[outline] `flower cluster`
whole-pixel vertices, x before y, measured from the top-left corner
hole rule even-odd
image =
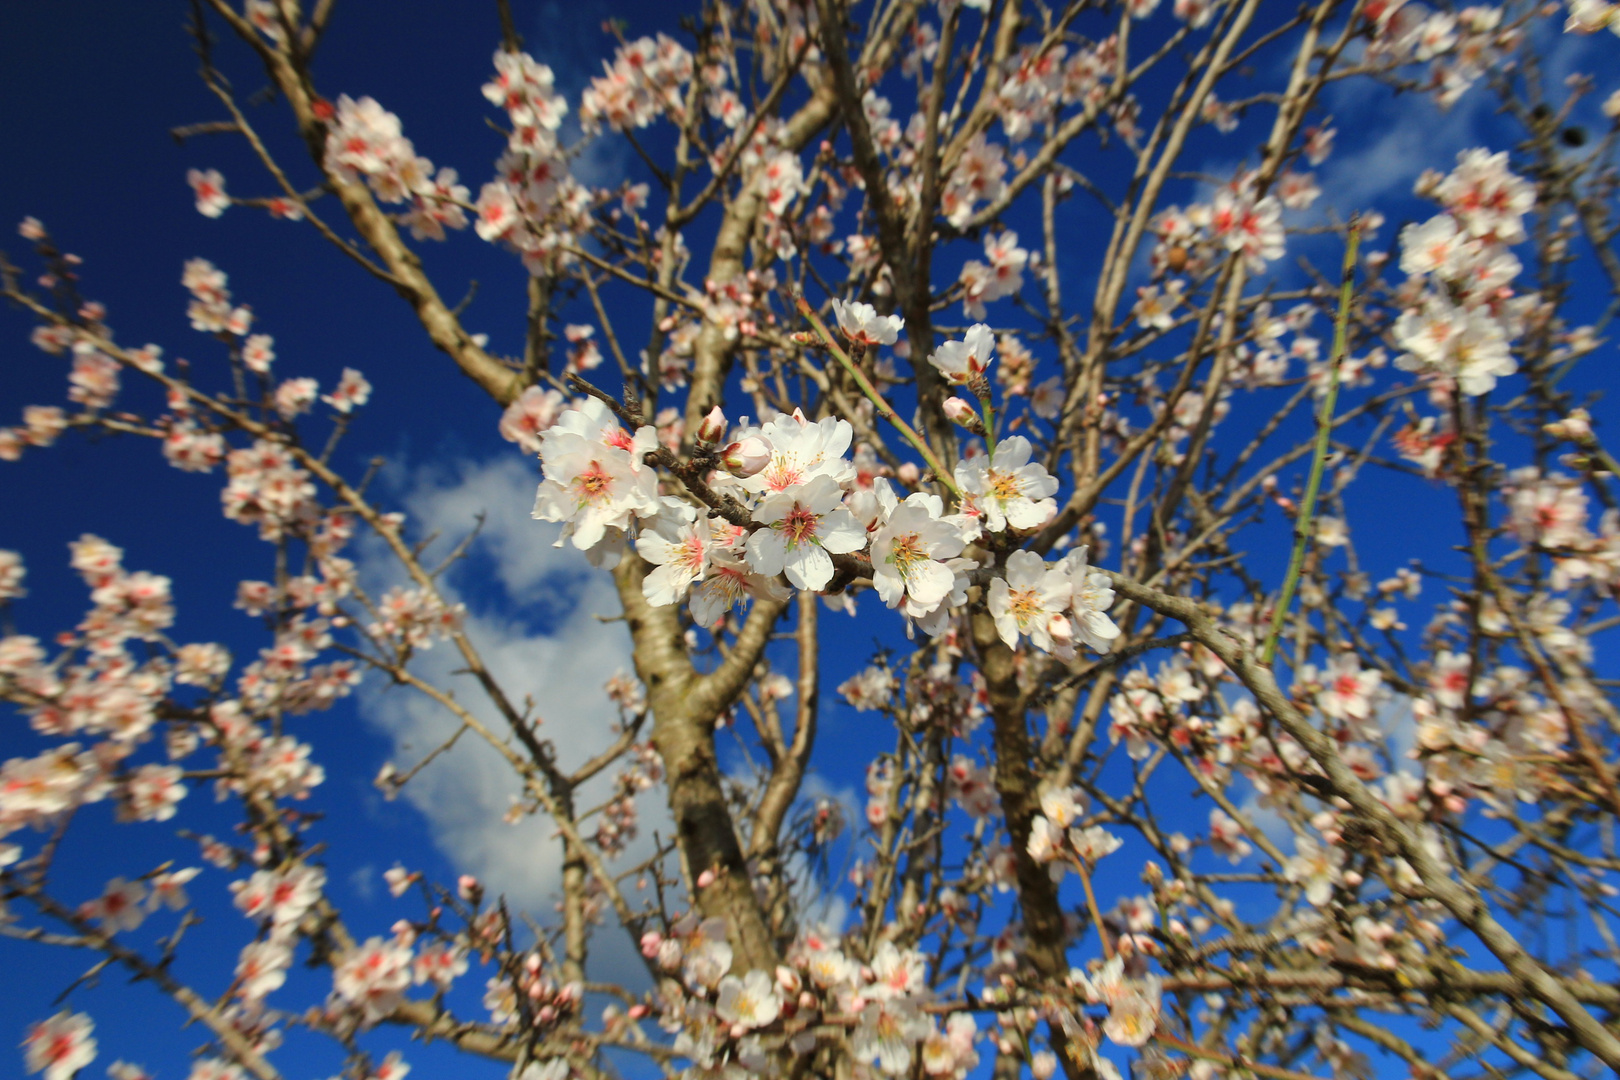
[[[484,87],[485,97],[505,110],[512,129],[506,150],[496,164],[496,179],[484,185],[477,201],[478,220],[474,228],[482,239],[507,246],[519,254],[532,273],[541,273],[556,259],[568,260],[566,250],[590,196],[568,173],[568,159],[556,136],[567,109],[566,101],[555,91],[553,71],[524,53],[500,52],[495,54],[496,77]]]
[[[660,33],[657,38],[643,37],[619,47],[612,63],[604,62],[605,75],[594,78],[581,97],[581,119],[587,130],[592,131],[605,127],[615,130],[646,127],[661,116],[681,117],[683,110],[683,85],[692,78],[694,68],[691,54],[672,38]]]
[[[1009,139],[1016,143],[1027,139],[1054,117],[1061,107],[1078,105],[1088,110],[1095,110],[1106,101],[1109,83],[1118,65],[1118,36],[1111,35],[1097,43],[1079,48],[1070,56],[1066,45],[1027,45],[1006,61],[1006,70],[998,92],[998,117]]]
[[[1503,24],[1503,8],[1486,5],[1471,5],[1456,11],[1432,11],[1424,4],[1400,2],[1381,3],[1367,13],[1374,36],[1367,49],[1368,60],[1397,66],[1410,63],[1427,63],[1430,67],[1421,85],[1445,109],[1454,104],[1490,70],[1518,48],[1524,34],[1520,26]],[[1571,17],[1568,29],[1590,31],[1584,16],[1607,7],[1603,0],[1575,0],[1570,5]]]
[[[376,639],[389,641],[408,649],[429,649],[436,639],[447,637],[460,627],[465,615],[465,607],[461,604],[447,605],[434,590],[395,587],[378,600],[376,606],[377,619],[368,628],[368,632]]]
[[[1065,864],[1072,863],[1088,870],[1093,869],[1100,859],[1118,849],[1122,843],[1121,839],[1098,826],[1081,827],[1080,820],[1089,801],[1083,790],[1071,789],[1043,791],[1040,800],[1041,812],[1032,819],[1027,848],[1028,854],[1036,863],[1051,864],[1054,876],[1060,876]]]
[[[491,977],[487,985],[484,1003],[491,1013],[493,1022],[502,1026],[512,1026],[525,1017],[537,1028],[547,1028],[577,1015],[583,1001],[584,988],[577,982],[559,983],[547,972],[540,954],[532,952],[514,959],[510,965],[514,974]]]
[[[1173,275],[1197,276],[1211,270],[1225,254],[1240,254],[1252,272],[1283,256],[1286,242],[1281,216],[1285,204],[1278,195],[1264,194],[1256,187],[1257,176],[1244,169],[1217,190],[1211,202],[1170,208],[1155,216],[1150,226],[1158,241],[1150,256],[1155,278]],[[1310,202],[1297,192],[1290,198],[1300,209]]]
[[[1620,509],[1605,509],[1594,532],[1587,496],[1576,478],[1527,466],[1509,473],[1504,489],[1510,525],[1522,543],[1548,553],[1554,566],[1548,583],[1555,589],[1566,589],[1585,583],[1610,592],[1620,580]]]
[[[233,450],[226,457],[228,483],[221,495],[226,517],[244,524],[256,524],[263,539],[276,540],[288,534],[307,530],[320,516],[320,508],[315,499],[316,490],[310,473],[295,462],[292,452],[281,443],[259,438],[252,446]]]
[[[962,289],[964,309],[968,317],[978,320],[986,318],[985,304],[1016,295],[1023,286],[1023,272],[1030,261],[1029,252],[1019,247],[1017,233],[1009,230],[999,234],[987,235],[984,242],[986,261],[970,260],[964,263],[959,280]]]
[[[1091,1003],[1107,1005],[1109,1012],[1102,1031],[1114,1044],[1130,1047],[1141,1047],[1152,1037],[1157,1027],[1161,1006],[1162,984],[1158,977],[1150,975],[1134,977],[1127,973],[1125,958],[1116,955],[1091,973],[1075,970],[1070,971],[1069,980]]]
[[[204,333],[246,336],[252,321],[252,311],[245,306],[233,306],[230,292],[226,286],[227,275],[206,259],[194,258],[185,263],[181,284],[192,296],[187,313],[193,328]]]
[[[373,937],[351,950],[333,969],[334,995],[346,1008],[356,1011],[364,1024],[373,1024],[389,1016],[403,999],[404,991],[411,985],[413,977],[413,953],[409,945],[379,937]]]
[[[325,153],[326,165],[351,182],[364,179],[378,199],[386,203],[411,203],[400,221],[410,226],[417,239],[444,239],[445,229],[462,229],[467,223],[461,207],[468,199],[468,188],[459,184],[456,170],[442,167],[435,176],[432,162],[417,155],[409,139],[403,137],[400,119],[368,96],[357,100],[341,95],[328,125]]]
[[[744,596],[781,598],[778,575],[800,590],[823,591],[834,581],[839,557],[862,556],[880,600],[933,637],[945,630],[950,611],[963,607],[977,562],[962,553],[981,532],[1034,531],[1054,516],[1057,481],[1033,460],[1030,440],[1016,435],[957,465],[955,479],[962,503],[955,514],[932,492],[898,493],[887,477],[863,477],[848,458],[852,425],[834,417],[812,422],[800,412],[738,430],[723,448],[725,420],[716,408],[699,436],[717,466],[704,483],[748,517],[700,518],[697,507],[659,492],[657,470],[647,462],[658,445],[655,428],[625,432],[602,402],[588,399],[565,411],[538,435],[545,478],[536,497],[535,518],[566,523],[562,538],[601,561],[615,562],[631,535],[638,553],[656,568],[645,577],[642,591],[653,605],[673,605],[689,595],[694,620],[709,628]],[[1113,599],[1105,577],[1088,569],[1084,550],[1067,555],[1037,598],[1027,577],[1048,573],[1040,556],[1016,551],[1008,559],[1006,576],[991,583],[990,606],[1009,645],[1022,633],[1047,651],[1070,656],[1076,640],[1105,652],[1119,632],[1105,614]],[[970,329],[966,341],[945,343],[932,359],[949,376],[982,381],[993,338],[983,325]],[[864,348],[895,342],[902,320],[877,314],[869,305],[837,303],[834,309],[845,337]],[[534,392],[508,412],[508,426],[520,441],[549,409],[548,400]]]
[[[1506,153],[1492,154],[1477,149],[1461,152],[1456,170],[1444,178],[1431,174],[1419,181],[1419,190],[1440,202],[1446,211],[1424,223],[1408,227],[1401,235],[1401,269],[1410,276],[1402,295],[1405,307],[1392,329],[1395,341],[1405,352],[1395,361],[1402,369],[1418,372],[1470,396],[1493,390],[1498,379],[1518,370],[1509,343],[1523,332],[1526,318],[1539,301],[1535,294],[1515,294],[1513,284],[1522,267],[1508,248],[1526,239],[1521,217],[1535,205],[1534,187],[1508,170]]]
[[[167,577],[124,570],[120,549],[88,534],[72,545],[72,562],[90,587],[93,606],[74,633],[60,636],[61,656],[51,661],[37,639],[22,634],[0,638],[0,688],[23,707],[36,731],[56,737],[102,738],[87,749],[72,741],[35,757],[13,759],[0,766],[0,837],[27,826],[40,827],[64,812],[114,794],[123,821],[169,820],[187,791],[178,766],[151,764],[130,767],[128,760],[159,724],[160,709],[178,676],[193,681],[209,671],[217,678],[230,659],[218,645],[194,644],[169,651],[164,631],[175,619]],[[16,857],[16,847],[0,844],[0,856]],[[145,643],[140,650],[130,648],[133,641]]]
[[[908,1076],[920,1062],[924,1076],[961,1079],[978,1065],[977,1027],[969,1013],[950,1014],[942,1027],[923,1009],[930,1001],[924,954],[883,941],[864,965],[817,932],[802,933],[774,973],[760,970],[734,973],[723,921],[686,915],[665,933],[649,932],[642,939],[642,953],[669,976],[659,988],[659,1023],[675,1036],[674,1051],[704,1070],[741,1069],[752,1075],[769,1071],[770,1056],[762,1035],[785,1034],[792,1051],[806,1054],[817,1045],[812,1028],[826,1015],[856,1017],[851,1046],[857,1059],[883,1075]]]

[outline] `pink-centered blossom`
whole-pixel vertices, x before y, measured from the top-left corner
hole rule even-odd
[[[916,619],[934,610],[952,594],[957,576],[944,561],[960,555],[968,538],[958,525],[943,519],[943,503],[936,494],[915,492],[899,503],[886,479],[878,478],[876,489],[879,499],[885,503],[886,516],[870,538],[874,587],[885,604],[893,609],[904,603],[908,615]]]
[[[706,520],[674,526],[664,526],[643,532],[635,544],[638,553],[656,568],[643,579],[643,592],[649,603],[658,606],[667,606],[681,601],[693,583],[702,579],[707,572],[711,558],[712,528]]]
[[[993,358],[995,339],[992,330],[982,322],[969,327],[963,341],[947,340],[929,357],[930,361],[951,384],[966,385],[983,375]]]
[[[754,512],[752,519],[766,526],[751,533],[747,542],[747,560],[755,572],[768,576],[783,572],[795,587],[818,592],[832,579],[834,566],[830,555],[854,552],[866,545],[866,533],[852,513],[842,505],[842,490],[830,475],[819,475],[805,484],[768,495]]]
[[[200,171],[192,168],[187,174],[187,181],[194,191],[198,213],[211,218],[218,218],[230,204],[230,199],[225,190],[225,185],[222,175],[216,170]]]
[[[95,1059],[97,1048],[96,1040],[92,1037],[93,1025],[89,1015],[63,1010],[46,1020],[35,1023],[30,1027],[23,1044],[27,1072],[43,1072],[43,1080],[68,1080]]]
[[[1041,527],[1056,514],[1056,503],[1051,497],[1057,491],[1058,483],[1040,464],[1032,461],[1033,445],[1024,436],[1012,436],[999,442],[992,454],[978,456],[958,463],[955,470],[957,484],[979,509],[989,531],[1000,532],[1009,528],[1030,530]]]
[[[1052,633],[1054,616],[1061,618],[1072,597],[1072,582],[1059,566],[1049,566],[1037,553],[1019,550],[1007,557],[1005,576],[993,579],[990,584],[988,607],[999,635],[1009,648],[1016,648],[1021,637],[1027,637],[1036,647],[1050,653],[1057,650]]]
[[[892,345],[897,341],[899,332],[904,327],[904,320],[897,315],[880,316],[872,305],[860,302],[846,302],[834,299],[831,304],[840,330],[849,341],[867,346]]]
[[[400,1002],[412,979],[412,951],[380,937],[373,937],[344,956],[333,971],[334,989],[340,999],[356,1009],[366,1023],[374,1023],[388,1016]]]

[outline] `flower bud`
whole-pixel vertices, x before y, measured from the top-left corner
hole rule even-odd
[[[655,931],[648,931],[641,936],[640,943],[640,949],[643,956],[649,959],[656,957],[662,944],[662,935]]]
[[[943,409],[947,418],[953,422],[971,431],[979,432],[984,429],[977,412],[971,404],[963,398],[953,396],[943,401]]]
[[[1053,613],[1049,619],[1048,630],[1055,644],[1062,648],[1070,647],[1073,643],[1074,637],[1072,624],[1068,618],[1060,613]]]
[[[716,444],[724,437],[727,421],[725,416],[720,406],[716,405],[704,418],[699,427],[696,434],[696,440],[698,444],[706,446]]]
[[[703,871],[699,874],[697,879],[696,884],[699,889],[707,888],[713,884],[716,878],[715,871],[711,868]]]
[[[901,483],[909,487],[915,487],[920,479],[920,468],[910,461],[901,463],[897,470],[896,476]]]
[[[482,891],[481,886],[476,877],[469,875],[461,875],[458,881],[458,893],[463,901],[476,902],[476,898]]]
[[[755,475],[761,471],[769,464],[771,457],[771,446],[763,439],[756,436],[749,436],[727,446],[721,454],[721,465],[731,474],[739,478],[747,478]]]
[[[1543,430],[1552,437],[1582,444],[1593,437],[1590,423],[1590,415],[1585,409],[1575,408],[1565,419],[1545,424]]]

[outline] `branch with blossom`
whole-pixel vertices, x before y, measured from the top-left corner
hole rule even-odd
[[[1620,809],[1620,712],[1600,645],[1620,623],[1620,515],[1595,413],[1564,382],[1601,345],[1585,258],[1614,286],[1615,104],[1589,153],[1558,135],[1593,110],[1590,78],[1548,83],[1552,36],[1620,26],[1599,0],[1444,9],[1324,0],[1285,14],[1248,0],[1075,4],[706,2],[679,35],[615,36],[612,55],[573,101],[504,15],[483,98],[497,117],[486,169],[436,167],[375,97],[336,94],[310,63],[333,6],[202,0],[194,25],[204,85],[225,116],[176,130],[245,140],[268,188],[198,167],[185,178],[202,218],[257,214],[318,235],[405,300],[405,316],[491,399],[485,421],[533,465],[534,516],[612,582],[633,667],[604,686],[619,719],[598,751],[574,760],[546,732],[576,719],[513,698],[446,576],[481,544],[475,528],[446,551],[343,462],[348,438],[375,423],[368,376],[349,366],[325,392],[207,259],[183,267],[188,317],[210,354],[193,364],[122,344],[81,260],[32,217],[20,227],[37,270],[0,258],[0,292],[32,325],[32,344],[67,363],[65,397],[0,430],[0,458],[16,460],[85,434],[158,441],[163,461],[220,486],[222,514],[267,547],[265,578],[240,581],[235,605],[263,626],[256,658],[181,636],[169,578],[125,567],[116,543],[87,532],[70,550],[90,607],[75,627],[45,641],[3,624],[0,695],[43,744],[0,764],[0,935],[85,953],[154,983],[205,1030],[193,1078],[269,1077],[293,1027],[329,1039],[355,1080],[399,1080],[410,1066],[383,1043],[393,1027],[504,1063],[518,1080],[614,1075],[628,1059],[679,1077],[870,1076],[1366,1075],[1386,1055],[1411,1072],[1571,1077],[1620,1063],[1610,828]],[[480,741],[516,780],[510,819],[541,818],[556,834],[556,910],[524,913],[472,875],[441,883],[400,864],[384,880],[408,912],[385,928],[340,915],[320,810],[327,773],[303,726],[371,680],[418,694],[455,732],[376,778],[391,798]],[[1432,162],[1411,193],[1363,206],[1326,109],[1339,85],[1443,110],[1472,94],[1503,106],[1490,142]],[[436,291],[428,267],[447,243],[464,243],[524,284],[509,356]],[[183,829],[199,866],[109,852],[100,894],[72,896],[73,820],[104,813],[130,829]],[[102,1050],[75,987],[25,1035],[25,1066],[67,1080]],[[1458,522],[1465,545],[1394,566],[1370,507],[1400,482],[1418,515]],[[206,989],[176,976],[198,894],[238,911],[241,949]],[[267,79],[306,155],[286,158],[231,88],[249,70]],[[195,793],[210,786],[234,817],[231,841],[192,831]],[[846,708],[885,749],[858,762],[827,736]],[[24,558],[0,551],[0,610],[24,610]],[[580,158],[614,145],[637,163],[607,184],[587,179]],[[295,962],[331,978],[325,999],[291,1008]],[[601,978],[608,935],[636,950],[639,971]],[[448,682],[423,663],[437,647],[461,664]],[[1313,262],[1346,252],[1338,287]],[[151,949],[133,935],[174,919]]]

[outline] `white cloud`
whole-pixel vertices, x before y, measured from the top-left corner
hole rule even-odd
[[[354,869],[350,874],[348,880],[353,891],[363,899],[369,902],[374,898],[376,891],[376,867],[369,862]]]
[[[1459,151],[1486,143],[1480,131],[1494,113],[1495,99],[1485,85],[1476,85],[1448,110],[1441,110],[1430,95],[1411,93],[1399,95],[1368,80],[1346,80],[1330,99],[1340,148],[1317,173],[1324,194],[1318,205],[1336,208],[1341,214],[1362,209],[1390,209],[1389,201],[1410,198],[1413,183],[1425,168],[1450,171]],[[1373,133],[1358,141],[1357,133]]]
[[[608,677],[631,666],[629,642],[622,625],[598,619],[620,611],[612,580],[571,548],[553,548],[559,526],[536,522],[528,516],[539,474],[523,456],[515,452],[484,463],[464,462],[391,475],[403,492],[409,537],[440,536],[426,560],[430,566],[473,528],[481,512],[485,522],[466,559],[446,574],[445,593],[468,604],[465,631],[508,696],[520,709],[529,701],[563,769],[571,769],[612,743],[618,712],[601,691]],[[407,785],[402,796],[425,816],[437,846],[460,872],[475,874],[491,890],[543,923],[553,921],[561,874],[560,844],[550,819],[530,816],[511,826],[503,821],[521,785],[500,753],[470,732],[449,752],[431,763]],[[370,682],[361,695],[362,716],[393,739],[395,764],[407,769],[457,732],[458,720],[419,692]],[[505,723],[471,676],[457,673],[465,663],[450,643],[440,643],[413,661],[413,671],[436,685],[452,689],[458,701],[495,732],[505,732]],[[614,927],[612,914],[595,939],[599,962],[625,978],[640,967],[627,936]],[[652,853],[652,829],[669,833],[657,791],[642,797],[643,829],[623,862],[640,861]],[[367,549],[362,572],[373,585],[397,581],[402,575],[381,543]],[[594,806],[612,783],[611,769],[581,789],[579,808]]]
[[[819,771],[808,771],[803,780],[798,800],[801,805],[812,804],[825,797],[838,806],[845,821],[843,835],[831,844],[823,855],[827,876],[824,882],[819,880],[805,857],[798,855],[790,871],[795,878],[807,884],[802,901],[801,923],[818,925],[824,932],[835,935],[842,932],[851,914],[848,899],[838,891],[846,879],[860,842],[859,830],[864,820],[864,800],[853,785],[835,783]]]
[[[582,136],[579,120],[580,97],[593,78],[603,75],[603,62],[611,59],[617,42],[601,30],[602,18],[610,14],[609,6],[590,0],[571,0],[567,4],[552,0],[536,12],[525,42],[530,54],[553,69],[558,90],[567,98],[569,109],[562,130],[564,143],[576,147]],[[626,139],[610,134],[589,139],[569,165],[570,173],[581,183],[591,188],[613,187],[629,176],[636,160]],[[652,32],[656,27],[642,25],[629,27],[629,38]]]

